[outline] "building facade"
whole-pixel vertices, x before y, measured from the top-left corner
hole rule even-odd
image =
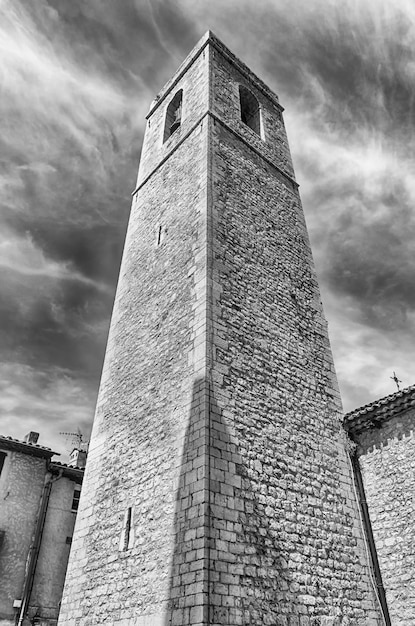
[[[30,433],[26,441],[0,436],[0,626],[39,624],[43,626],[57,625],[57,621],[83,475],[83,469],[62,464],[51,460],[55,453],[50,449],[37,444],[37,433]]]
[[[371,579],[345,436],[341,424],[342,411],[313,262],[278,97],[210,32],[206,34],[151,105],[109,336],[82,495],[59,620],[61,626],[103,624],[148,626],[191,625],[373,626],[382,624],[380,606]]]
[[[347,414],[344,421],[345,428],[356,445],[356,472],[358,480],[361,475],[361,499],[363,510],[366,506],[369,522],[368,532],[372,534],[379,565],[380,577],[378,584],[384,587],[392,626],[413,626],[415,617],[415,542],[414,538],[415,522],[415,385],[369,404]]]

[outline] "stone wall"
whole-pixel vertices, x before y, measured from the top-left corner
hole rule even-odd
[[[76,512],[71,509],[76,482],[66,477],[61,477],[52,484],[42,537],[35,577],[31,594],[28,614],[33,615],[39,613],[44,620],[40,624],[55,625],[57,621],[64,583],[76,516]]]
[[[209,92],[208,49],[204,47],[200,54],[195,55],[191,53],[183,64],[186,70],[182,76],[179,70],[175,76],[179,77],[167,89],[163,89],[160,95],[156,99],[149,115],[142,150],[137,185],[142,184],[153,171],[163,163],[165,158],[174,150],[199,121],[208,110]],[[171,137],[164,141],[164,130],[167,107],[175,95],[181,88],[183,91],[181,125]],[[173,181],[168,181],[170,185]]]
[[[13,605],[14,600],[21,598],[24,582],[26,564],[32,540],[46,473],[46,460],[6,449],[3,450],[7,455],[0,478],[0,530],[5,531],[4,542],[0,549],[0,624],[14,624],[15,612]]]
[[[7,455],[0,476],[0,530],[4,531],[4,539],[0,549],[0,626],[13,626],[16,622],[16,615],[20,616],[18,607],[13,605],[15,601],[22,601],[24,608],[23,626],[32,625],[32,619],[36,614],[39,626],[56,626],[70,547],[74,524],[76,513],[71,510],[75,481],[82,482],[82,472],[56,464],[52,471],[49,460],[53,453],[48,449],[1,437],[0,448]],[[37,554],[31,587],[26,603],[24,593],[28,579],[28,565],[32,556]],[[40,521],[42,500],[47,508],[43,526]],[[35,545],[36,529],[38,529],[40,542],[37,553]],[[45,487],[46,483],[50,485],[50,495],[47,501]]]
[[[264,126],[264,141],[239,120],[238,85],[242,82],[240,71],[214,50],[212,56],[215,98],[212,107],[219,119],[211,119],[212,159],[212,288],[209,293],[211,324],[211,442],[210,461],[212,518],[211,585],[211,624],[379,624],[379,607],[371,584],[350,467],[340,426],[341,406],[309,243],[297,189],[292,183],[292,168],[283,122],[274,100],[266,96],[252,83],[248,85],[261,104]],[[222,105],[226,93],[228,106]]]
[[[203,522],[205,497],[204,470],[205,459],[203,378],[199,380],[199,370],[204,371],[205,356],[206,214],[206,125],[204,121],[180,146],[180,135],[170,138],[170,158],[151,176],[134,200],[111,326],[81,501],[59,624],[169,624],[170,607],[176,607],[175,620],[187,618],[179,624],[189,623],[191,607],[193,621],[199,606],[203,606],[204,549]],[[125,512],[131,506],[134,538],[129,549],[120,549]],[[163,234],[158,246],[159,227]]]
[[[264,93],[255,76],[246,68],[241,67],[233,62],[233,56],[224,56],[216,49],[212,49],[211,53],[212,63],[212,92],[211,109],[213,114],[218,116],[226,125],[229,129],[233,130],[241,137],[246,140],[251,147],[259,151],[263,158],[269,161],[288,174],[288,177],[294,178],[294,172],[282,114],[283,109],[279,103],[278,97],[268,90]],[[239,98],[239,85],[249,89],[255,96],[259,103],[262,129],[262,138],[241,121],[239,114],[240,107]]]
[[[414,540],[415,502],[415,439],[414,434],[415,410],[411,409],[384,422],[379,428],[372,428],[357,435],[359,459],[375,542],[390,614],[393,626],[413,626],[415,611],[415,547]]]

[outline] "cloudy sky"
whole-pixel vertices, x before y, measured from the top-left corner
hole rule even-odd
[[[1,318],[0,409],[1,433],[20,438],[31,429],[42,432],[40,442],[64,453],[70,443],[59,432],[76,432],[78,427],[87,438],[93,415],[112,303],[143,136],[144,117],[153,98],[205,31],[210,29],[278,94],[284,107],[287,130],[313,248],[345,410],[350,410],[396,390],[390,377],[395,369],[404,387],[415,383],[414,204],[415,200],[414,133],[415,89],[415,5],[412,0],[252,0],[35,0],[0,0],[0,240]]]

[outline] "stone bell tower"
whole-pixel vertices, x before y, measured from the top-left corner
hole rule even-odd
[[[377,600],[371,581],[345,440],[340,427],[341,406],[311,253],[278,97],[208,31],[151,105],[113,314],[85,478],[61,610],[60,625],[212,626],[217,625],[353,626],[382,624]]]

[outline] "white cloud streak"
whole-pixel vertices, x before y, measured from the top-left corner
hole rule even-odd
[[[40,279],[44,278],[53,281],[69,280],[79,282],[110,294],[113,291],[107,285],[90,279],[74,269],[69,262],[59,262],[47,257],[47,256],[35,243],[29,233],[24,237],[20,237],[9,232],[8,235],[4,232],[0,234],[0,267],[34,279],[38,278]]]
[[[25,93],[25,101],[29,108],[50,122],[57,116],[60,121],[64,117],[69,121],[78,122],[72,125],[72,131],[78,136],[80,126],[87,129],[93,120],[93,115],[111,115],[128,110],[130,104],[123,93],[106,78],[84,72],[78,64],[71,60],[64,50],[60,54],[58,46],[53,45],[51,39],[41,34],[22,7],[6,0],[3,9],[4,20],[0,29],[0,50],[3,60],[0,78],[1,84],[11,97],[19,98]],[[52,22],[48,27],[52,30],[54,26]]]

